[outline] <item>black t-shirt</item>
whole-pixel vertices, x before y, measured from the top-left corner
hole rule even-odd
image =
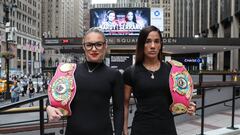
[[[132,129],[132,134],[140,134],[163,135],[161,134],[175,135],[176,131],[174,123],[173,116],[169,109],[170,105],[171,105],[172,101],[171,95],[169,87],[169,74],[172,67],[168,64],[162,62],[159,70],[154,72],[154,79],[151,78],[152,72],[146,69],[142,64],[130,67],[126,69],[123,75],[124,79],[124,83],[132,87],[134,96],[137,100],[137,109],[133,120]]]
[[[88,62],[89,68],[93,70],[93,72],[88,72],[88,67],[86,63],[78,64],[74,75],[77,87],[76,94],[71,104],[72,116],[69,116],[66,131],[66,135],[113,135],[112,125],[109,112],[110,104],[110,98],[112,97],[114,117],[114,126],[116,135],[121,135],[123,126],[123,81],[121,73],[108,67],[103,63],[99,65],[96,63],[92,63]]]

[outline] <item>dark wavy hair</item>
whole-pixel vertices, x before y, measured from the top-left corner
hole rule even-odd
[[[162,58],[162,53],[163,41],[161,32],[157,27],[153,26],[149,26],[144,28],[140,31],[140,33],[138,37],[136,51],[136,63],[135,63],[136,65],[139,64],[143,63],[144,59],[144,49],[146,40],[150,32],[155,31],[159,33],[161,46],[158,56],[158,58],[161,62]]]
[[[129,21],[127,17],[128,13],[132,12],[133,14],[133,20],[132,21],[136,23],[136,19],[135,14],[133,11],[128,11],[125,17],[125,21],[128,22]]]

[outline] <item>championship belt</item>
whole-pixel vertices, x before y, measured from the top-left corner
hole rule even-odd
[[[76,68],[76,64],[72,63],[60,63],[56,70],[55,74],[50,82],[48,89],[48,94],[50,105],[56,108],[60,109],[61,112],[66,116],[70,116],[72,113],[70,107],[70,105],[75,95],[76,91],[76,85],[75,81],[74,74]]]
[[[175,113],[179,114],[180,113],[186,113],[187,109],[189,106],[192,95],[193,87],[193,83],[192,79],[190,75],[182,63],[179,62],[174,60],[169,61],[169,62],[172,66],[169,78],[169,84],[170,90],[172,97],[173,102],[170,107],[170,110]]]

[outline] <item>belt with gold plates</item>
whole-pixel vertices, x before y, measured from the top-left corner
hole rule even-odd
[[[193,87],[193,83],[192,79],[190,75],[183,64],[179,62],[174,60],[169,60],[171,61],[168,61],[172,66],[169,78],[169,84],[170,90],[172,97],[173,102],[172,103],[170,107],[170,110],[175,113],[177,114],[182,113],[186,113],[190,103],[190,101],[192,97]]]
[[[75,95],[76,91],[76,84],[74,76],[74,73],[76,69],[76,64],[74,63],[60,63],[58,66],[56,71],[55,74],[50,82],[48,89],[48,94],[50,105],[56,108],[60,109],[60,110],[64,115],[65,116],[71,116],[72,112],[71,111],[70,105]]]

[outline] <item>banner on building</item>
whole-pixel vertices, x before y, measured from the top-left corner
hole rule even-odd
[[[164,13],[162,8],[151,8],[151,25],[153,25],[159,29],[161,30],[159,31],[164,31]]]

